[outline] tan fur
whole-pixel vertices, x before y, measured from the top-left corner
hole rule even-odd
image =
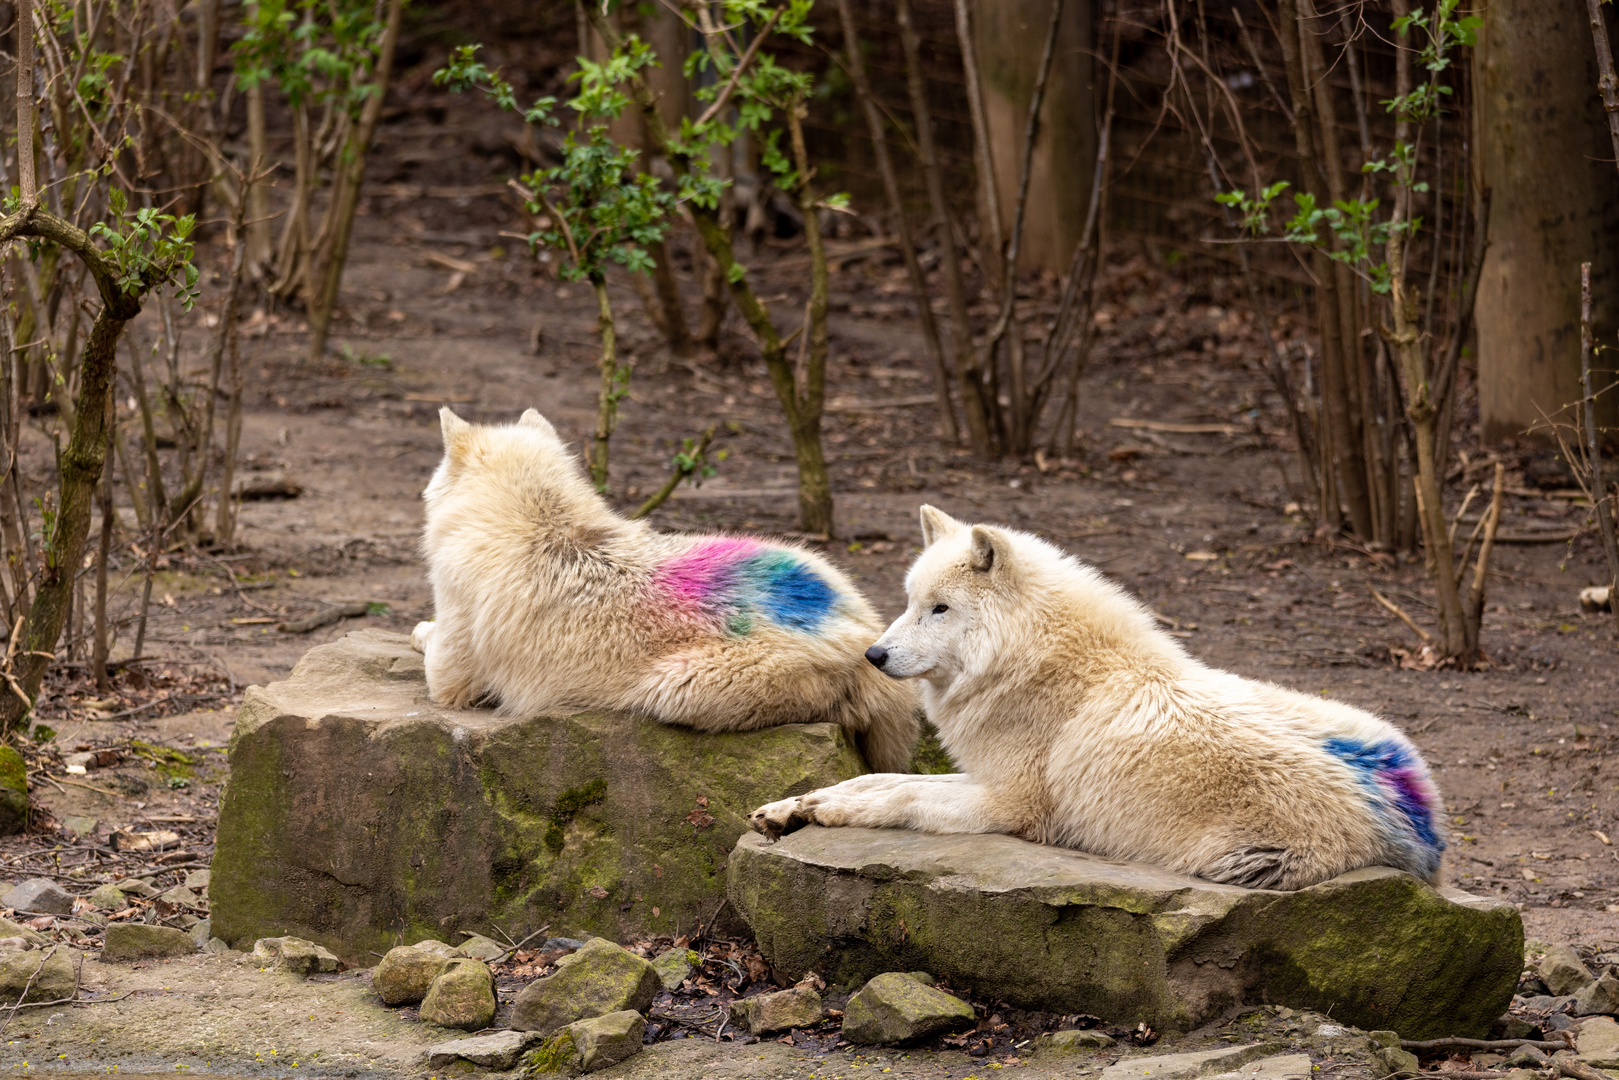
[[[786,723],[832,721],[853,732],[875,769],[905,770],[917,732],[914,689],[887,680],[862,659],[862,652],[882,627],[872,607],[840,572],[812,553],[790,548],[838,594],[834,615],[813,635],[767,624],[742,637],[716,633],[657,605],[653,577],[658,566],[707,538],[662,534],[616,515],[595,492],[550,424],[533,409],[514,425],[471,425],[446,409],[441,413],[446,454],[425,492],[426,522],[422,548],[434,594],[436,621],[420,623],[411,639],[425,658],[431,698],[445,707],[469,707],[487,697],[506,716],[589,708],[617,708],[710,732],[747,730]]]
[[[1347,763],[1322,748],[1329,738],[1408,749],[1425,784],[1428,772],[1398,729],[1364,711],[1207,667],[1186,654],[1144,608],[1095,572],[1032,535],[963,524],[928,506],[922,509],[925,549],[907,575],[908,609],[877,642],[891,676],[921,678],[925,708],[961,773],[947,776],[868,776],[755,810],[753,827],[772,836],[803,824],[909,828],[932,832],[1002,832],[1233,883],[1293,890],[1368,864],[1391,864],[1437,881],[1438,852],[1417,842],[1417,828],[1395,814]],[[1442,829],[1443,810],[1432,787],[1434,829]]]

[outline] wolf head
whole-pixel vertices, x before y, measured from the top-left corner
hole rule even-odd
[[[964,524],[932,506],[924,505],[920,512],[925,549],[906,574],[908,608],[866,652],[867,660],[893,678],[923,677],[947,680],[990,655],[1002,637],[999,624],[1015,606],[1014,595],[1020,588],[1020,560],[1015,534],[990,526]]]
[[[491,425],[468,423],[446,407],[440,412],[445,454],[423,494],[431,521],[437,508],[468,502],[493,508],[512,499],[536,509],[541,501],[551,513],[584,514],[605,509],[571,452],[552,425],[534,409],[526,410],[514,424]]]

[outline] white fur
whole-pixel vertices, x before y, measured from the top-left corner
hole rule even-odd
[[[961,523],[930,507],[922,507],[925,549],[907,574],[908,609],[877,642],[891,677],[921,679],[926,710],[961,773],[947,776],[868,776],[755,810],[752,825],[769,836],[806,824],[909,828],[938,833],[1001,832],[1117,858],[1149,861],[1180,872],[1256,887],[1297,889],[1364,865],[1387,864],[1437,881],[1444,812],[1416,751],[1397,728],[1362,710],[1213,669],[1188,656],[1142,606],[1090,568],[1030,534]],[[1328,739],[1376,748],[1413,762],[1413,782],[1430,797],[1435,844],[1424,842],[1415,818],[1402,814],[1390,789],[1328,749]]]
[[[724,633],[660,602],[655,579],[659,566],[715,538],[658,534],[644,522],[620,518],[596,493],[551,425],[533,409],[512,425],[470,425],[446,408],[441,414],[446,453],[425,492],[426,521],[422,548],[434,594],[436,620],[417,625],[411,643],[423,653],[432,700],[456,708],[490,699],[504,715],[532,715],[583,708],[618,708],[707,731],[737,731],[794,722],[832,721],[853,733],[874,767],[895,771],[906,768],[917,728],[914,690],[885,679],[862,660],[862,650],[881,629],[874,610],[845,577],[816,554],[778,544],[767,547],[793,553],[830,587],[836,599],[820,629],[811,634],[763,622],[746,634]]]

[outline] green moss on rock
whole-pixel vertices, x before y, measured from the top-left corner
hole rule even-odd
[[[8,745],[0,744],[0,835],[10,835],[22,832],[26,828],[29,805],[26,776],[26,764],[20,752]]]
[[[500,719],[487,710],[445,711],[428,701],[420,660],[404,636],[367,629],[310,651],[285,682],[247,690],[231,743],[229,780],[223,794],[211,890],[215,934],[238,946],[266,936],[294,934],[328,947],[351,963],[369,965],[368,954],[429,938],[458,940],[461,929],[484,931],[494,922],[518,935],[550,923],[552,934],[615,938],[687,932],[709,920],[725,893],[727,859],[752,807],[866,772],[858,752],[835,724],[796,725],[735,734],[701,734],[619,713],[585,712],[562,718]]]

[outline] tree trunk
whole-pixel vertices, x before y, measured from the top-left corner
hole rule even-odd
[[[335,309],[352,233],[354,218],[363,184],[367,154],[378,124],[391,79],[393,59],[401,27],[403,0],[390,0],[385,28],[372,81],[375,92],[366,101],[359,121],[341,159],[330,213],[335,214],[335,229],[330,254],[324,267],[319,292],[309,306],[309,358],[312,363],[324,357],[331,317]]]
[[[1055,58],[1039,119],[1039,132],[1034,151],[1020,263],[1025,269],[1063,274],[1085,225],[1098,144],[1095,120],[1093,51],[1095,35],[1094,4],[1089,0],[1068,0],[1062,16]],[[989,151],[999,192],[1001,231],[1009,236],[1016,207],[1008,196],[1017,190],[1023,148],[1022,138],[1051,7],[1051,0],[973,0],[973,30],[990,142]]]
[[[1514,436],[1580,400],[1580,263],[1591,261],[1595,339],[1611,340],[1619,325],[1619,191],[1612,162],[1614,153],[1597,87],[1598,73],[1583,0],[1500,0],[1482,7],[1484,21],[1474,59],[1480,119],[1483,182],[1492,192],[1490,238],[1477,304],[1480,421],[1486,442]],[[1619,395],[1609,393],[1597,398],[1599,427],[1619,424]],[[1599,354],[1597,386],[1613,381],[1611,354]]]

